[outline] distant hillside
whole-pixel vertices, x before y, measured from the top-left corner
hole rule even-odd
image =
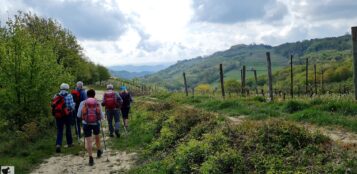
[[[145,65],[141,66],[133,65],[121,65],[107,67],[112,71],[119,71],[136,72],[157,72],[166,68],[170,65],[168,64],[164,64],[160,65]]]
[[[126,79],[130,79],[128,80],[135,78],[140,78],[145,76],[146,75],[152,74],[153,72],[146,71],[140,72],[136,72],[120,71],[110,71],[111,75],[115,77]]]
[[[311,62],[320,61],[328,61],[327,58],[332,59],[345,59],[344,52],[348,55],[348,50],[351,50],[351,35],[345,35],[345,36],[320,39],[316,39],[301,41],[293,43],[286,43],[275,47],[267,45],[246,45],[242,44],[234,46],[227,50],[218,52],[206,57],[201,57],[180,61],[173,65],[165,69],[153,74],[145,76],[144,81],[152,83],[158,83],[163,85],[170,89],[178,89],[183,86],[182,73],[186,72],[187,79],[189,86],[195,86],[202,83],[206,83],[216,85],[219,79],[218,67],[221,62],[224,67],[225,79],[240,79],[240,70],[243,65],[246,65],[248,69],[253,68],[264,71],[258,71],[258,75],[264,75],[266,72],[266,52],[271,52],[271,57],[274,71],[282,69],[289,64],[289,55],[293,53],[295,57],[294,61],[298,64],[302,64],[305,57],[311,57],[312,58]],[[248,72],[247,76],[252,78],[252,73]],[[337,56],[332,56],[329,54],[334,54]],[[323,57],[322,53],[327,55]]]

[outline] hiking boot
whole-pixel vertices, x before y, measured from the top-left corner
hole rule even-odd
[[[120,135],[119,131],[115,131],[115,134],[119,139]]]
[[[61,147],[58,145],[56,145],[56,153],[61,153]]]
[[[97,158],[100,158],[102,156],[103,152],[102,150],[97,150]]]
[[[90,156],[89,159],[89,165],[92,166],[94,165],[94,160],[92,156]]]

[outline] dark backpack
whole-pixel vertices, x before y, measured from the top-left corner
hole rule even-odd
[[[107,109],[114,109],[118,107],[117,97],[115,92],[107,92],[103,95],[105,96],[105,101],[103,101],[106,108]]]
[[[69,109],[66,106],[65,100],[65,96],[60,96],[62,95],[57,94],[55,98],[52,101],[51,105],[52,111],[52,115],[56,118],[58,119],[64,117],[64,116],[68,116],[70,113]]]
[[[71,93],[73,97],[73,99],[76,104],[76,106],[79,106],[80,102],[81,102],[80,99],[81,92],[75,89],[76,90],[72,90]]]
[[[130,103],[132,102],[130,93],[121,93],[121,97],[123,101],[123,107],[130,107]]]
[[[91,123],[97,123],[100,119],[101,121],[100,105],[98,104],[96,99],[92,98],[89,98],[85,101],[84,106],[82,109],[82,119],[86,121],[86,122],[90,124]]]

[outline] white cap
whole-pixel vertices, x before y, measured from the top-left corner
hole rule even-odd
[[[80,88],[80,90],[83,86],[83,82],[82,81],[78,81],[76,84],[77,88]]]
[[[108,90],[113,90],[114,88],[112,84],[108,84],[107,87]]]
[[[69,90],[69,85],[65,83],[62,83],[60,87],[61,90]]]

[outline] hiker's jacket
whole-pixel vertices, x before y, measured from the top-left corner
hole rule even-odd
[[[59,95],[64,96],[65,102],[67,108],[73,111],[75,108],[75,104],[73,98],[73,96],[65,90],[61,90],[59,93]],[[55,95],[54,98],[56,97]]]
[[[82,118],[82,110],[85,104],[86,100],[85,100],[81,102],[78,109],[77,116],[78,118]],[[102,109],[103,108],[99,107],[102,120],[104,117],[104,113],[103,115]],[[86,124],[88,123],[84,120],[82,120],[82,124]],[[97,123],[92,123],[89,125],[97,125]],[[100,104],[97,100],[97,102],[100,107]]]
[[[81,102],[87,99],[87,95],[85,90],[83,89],[76,88],[76,90],[80,92],[80,102]]]
[[[112,90],[108,90],[107,92],[114,92],[116,96],[117,100],[117,101],[118,104],[122,104],[123,102],[122,98],[121,97],[118,92],[116,92]],[[106,95],[103,95],[103,104],[106,100]]]
[[[128,92],[121,92],[120,95],[123,101],[122,108],[130,108],[131,104],[133,101],[133,99],[130,93]]]

